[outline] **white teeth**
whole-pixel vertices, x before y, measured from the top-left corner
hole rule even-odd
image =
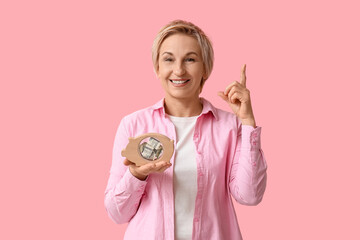
[[[186,82],[189,80],[180,81],[170,80],[174,83],[177,84],[181,84]]]

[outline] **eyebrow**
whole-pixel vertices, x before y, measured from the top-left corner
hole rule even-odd
[[[188,52],[186,55],[186,56],[191,54],[195,54],[197,56],[199,55],[197,53],[192,51],[193,52]],[[165,52],[161,55],[167,54],[166,53],[170,55],[174,55],[170,52]]]

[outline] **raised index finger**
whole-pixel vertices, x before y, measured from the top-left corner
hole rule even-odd
[[[241,71],[240,82],[240,83],[246,87],[246,64],[244,64]]]

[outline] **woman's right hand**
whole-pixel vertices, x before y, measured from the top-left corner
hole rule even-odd
[[[151,162],[141,166],[136,166],[135,163],[132,162],[125,158],[124,163],[124,165],[129,166],[131,174],[140,180],[145,180],[150,173],[155,172],[163,172],[172,165],[171,163],[163,161],[161,161],[154,163]]]

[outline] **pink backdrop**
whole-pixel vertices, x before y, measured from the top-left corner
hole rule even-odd
[[[198,24],[214,42],[215,62],[213,73],[205,86],[203,95],[216,106],[231,111],[216,92],[223,89],[231,82],[239,79],[241,65],[247,63],[247,85],[250,90],[257,124],[262,127],[262,145],[268,164],[268,186],[262,203],[254,208],[235,204],[240,226],[244,239],[360,239],[359,226],[359,157],[356,137],[359,132],[359,36],[359,1],[310,1],[220,1],[214,4],[207,1],[77,1],[0,1],[0,46],[1,162],[0,171],[1,197],[0,212],[1,224],[0,239],[122,239],[126,225],[117,225],[108,218],[103,204],[104,194],[111,162],[112,146],[117,126],[124,115],[154,103],[163,96],[163,91],[153,72],[151,58],[151,44],[158,30],[171,20],[179,18]]]

